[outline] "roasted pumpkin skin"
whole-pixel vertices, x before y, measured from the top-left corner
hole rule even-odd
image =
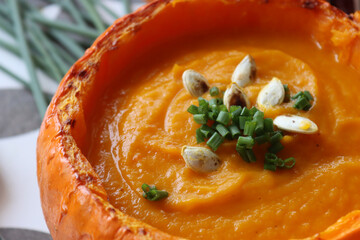
[[[134,13],[119,19],[95,41],[82,58],[75,63],[63,79],[48,109],[40,130],[37,148],[37,170],[43,210],[48,227],[54,239],[178,239],[124,214],[109,203],[106,192],[102,186],[101,181],[83,154],[83,149],[86,149],[86,133],[88,124],[93,113],[96,100],[100,97],[111,82],[121,80],[121,73],[123,69],[134,67],[135,59],[148,50],[176,38],[202,33],[229,32],[240,29],[255,28],[259,31],[269,31],[280,34],[296,31],[313,36],[323,47],[331,49],[336,53],[340,62],[348,64],[360,71],[360,51],[359,30],[360,12],[350,17],[322,0],[294,0],[290,1],[276,0],[267,1],[263,0],[158,0],[150,3]],[[360,212],[356,211],[344,217],[324,232],[308,239],[358,239],[360,234]]]

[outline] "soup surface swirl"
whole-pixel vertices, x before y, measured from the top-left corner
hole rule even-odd
[[[87,156],[102,181],[112,204],[127,214],[174,235],[194,239],[282,239],[306,237],[325,229],[340,217],[360,207],[360,173],[360,151],[358,147],[360,140],[360,75],[349,67],[337,63],[335,57],[311,40],[296,37],[278,38],[274,36],[241,35],[234,37],[205,37],[169,44],[147,54],[111,87],[98,104],[92,123]],[[185,110],[192,104],[197,104],[197,100],[184,89],[181,77],[184,70],[193,69],[204,75],[212,86],[225,90],[230,83],[231,76],[236,66],[246,54],[251,54],[256,61],[257,73],[256,80],[244,88],[253,106],[260,90],[274,77],[281,79],[283,84],[288,84],[292,95],[303,90],[309,90],[315,98],[312,108],[307,112],[294,109],[291,103],[286,103],[265,112],[265,117],[274,118],[279,115],[288,113],[301,115],[310,119],[318,125],[319,133],[312,135],[291,134],[291,138],[283,142],[285,149],[278,154],[280,158],[295,157],[297,162],[293,169],[273,172],[262,169],[266,147],[254,147],[258,162],[249,164],[242,160],[235,150],[235,141],[223,143],[216,152],[223,162],[218,171],[206,174],[196,173],[186,167],[180,153],[183,145],[196,146],[207,146],[196,143],[195,132],[200,125],[194,122],[192,115]],[[169,192],[169,197],[159,202],[150,202],[143,198],[141,186],[144,182]],[[208,92],[204,97],[210,99]]]

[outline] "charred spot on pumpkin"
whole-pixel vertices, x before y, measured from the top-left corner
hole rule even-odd
[[[66,125],[70,125],[72,129],[73,128],[74,128],[76,120],[74,119],[67,119],[65,122]]]
[[[115,209],[110,207],[108,210],[110,211],[108,212],[116,213],[116,210]]]
[[[124,231],[124,233],[132,233],[131,229],[127,226],[125,226],[122,228]]]
[[[82,79],[87,77],[89,73],[88,72],[87,70],[83,70],[81,71],[77,74],[78,78]]]
[[[142,235],[146,235],[147,233],[147,231],[143,228],[139,228],[138,231],[138,233]]]
[[[69,89],[73,88],[73,81],[70,81],[66,86],[67,89]]]
[[[319,2],[318,4],[318,1],[314,0],[303,0],[302,3],[302,7],[308,9],[313,9],[318,6]]]

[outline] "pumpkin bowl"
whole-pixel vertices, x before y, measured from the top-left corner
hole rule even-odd
[[[49,106],[41,127],[37,145],[37,173],[44,216],[53,239],[181,239],[165,229],[160,230],[125,213],[111,203],[109,195],[103,185],[103,181],[96,172],[86,156],[89,142],[92,118],[97,111],[97,102],[114,83],[127,81],[126,72],[140,70],[146,62],[141,61],[143,55],[159,53],[164,45],[176,48],[181,40],[188,41],[207,37],[255,34],[261,33],[261,36],[273,36],[279,39],[303,38],[310,41],[319,48],[331,52],[336,62],[349,66],[356,71],[360,71],[360,47],[359,32],[360,12],[350,16],[321,0],[157,0],[118,20],[101,35],[86,52],[84,56],[75,63],[63,79]],[[320,231],[307,239],[360,239],[360,211],[352,211],[327,228]],[[265,48],[270,46],[266,38],[262,38]]]

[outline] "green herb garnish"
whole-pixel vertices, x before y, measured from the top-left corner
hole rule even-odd
[[[228,124],[230,120],[230,114],[226,111],[220,111],[220,112],[216,120],[216,122],[220,123],[224,125],[228,125]]]
[[[290,101],[290,91],[287,84],[283,84],[284,89],[285,93],[284,101],[282,101],[286,103]]]
[[[206,144],[211,148],[212,148],[213,151],[216,151],[221,144],[223,143],[224,139],[218,132],[215,132],[210,138],[207,142]]]
[[[195,122],[199,124],[206,124],[207,122],[207,118],[206,114],[194,114],[193,117]]]
[[[165,198],[168,197],[168,192],[163,190],[157,190],[156,186],[149,186],[148,184],[144,183],[142,186],[142,190],[144,191],[143,196],[146,199],[152,201],[157,201]]]
[[[292,106],[297,109],[302,110],[308,111],[311,107],[312,106],[311,101],[315,100],[314,99],[312,95],[311,95],[309,91],[301,91],[290,98],[293,100],[295,100],[295,104]]]
[[[250,109],[239,106],[231,106],[229,110],[225,106],[220,98],[213,98],[209,100],[199,97],[199,106],[191,105],[187,111],[193,115],[195,122],[203,125],[196,130],[196,137],[197,143],[205,142],[215,152],[225,140],[237,140],[236,150],[243,160],[250,163],[256,161],[256,157],[253,150],[255,144],[261,145],[268,143],[268,149],[267,158],[264,163],[264,169],[274,171],[278,168],[292,168],[295,163],[295,158],[289,158],[283,161],[275,155],[285,147],[280,143],[283,136],[283,132],[274,130],[273,120],[270,118],[264,118],[263,112],[254,107]],[[299,93],[297,97],[305,96],[308,100],[308,93],[303,92],[303,96]],[[275,159],[273,161],[271,157]]]
[[[294,167],[295,163],[296,163],[295,158],[292,157],[284,160],[283,160],[275,155],[277,154],[271,153],[266,153],[265,156],[265,160],[264,169],[274,171],[276,171],[277,167],[281,168],[285,168],[289,169],[293,167]]]
[[[219,95],[220,91],[219,88],[215,87],[212,87],[209,91],[211,96],[215,96]]]

